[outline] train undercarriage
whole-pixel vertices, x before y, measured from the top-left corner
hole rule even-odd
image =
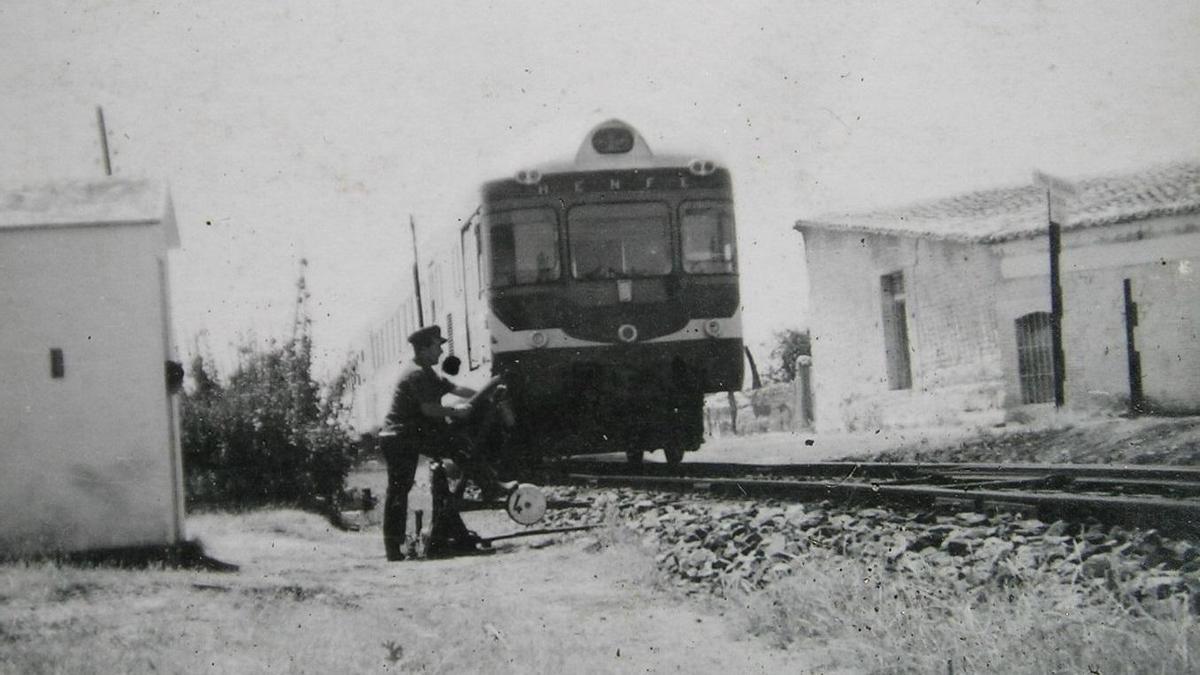
[[[541,362],[526,352],[518,362],[515,358],[507,380],[510,384],[517,421],[516,436],[529,462],[541,458],[621,452],[633,463],[640,463],[645,452],[663,451],[667,463],[678,464],[687,452],[698,450],[703,440],[703,411],[705,391],[720,390],[726,380],[740,382],[740,362],[736,358],[684,360],[677,346],[647,360],[643,351],[636,360],[621,360],[619,350],[605,351],[603,360],[576,353],[571,360],[549,357]],[[732,363],[739,367],[735,372],[715,374],[687,363]],[[736,355],[741,346],[733,341],[724,347]]]

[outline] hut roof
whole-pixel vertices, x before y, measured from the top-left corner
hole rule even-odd
[[[105,178],[90,180],[68,180],[21,186],[0,186],[0,230],[21,228],[98,226],[124,224],[162,224],[166,230],[168,245],[175,248],[180,244],[171,197],[165,185],[149,179]]]

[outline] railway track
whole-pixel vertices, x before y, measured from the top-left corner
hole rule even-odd
[[[967,508],[980,511],[1015,511],[1046,520],[1078,520],[1092,518],[1103,522],[1138,528],[1152,528],[1173,536],[1195,538],[1200,535],[1200,468],[1171,466],[827,462],[777,465],[716,463],[691,463],[670,467],[664,464],[645,463],[638,474],[630,473],[628,465],[612,462],[574,459],[553,464],[549,480],[582,485],[703,492],[728,497],[773,498],[791,501],[829,500],[878,505],[896,505],[923,508]]]

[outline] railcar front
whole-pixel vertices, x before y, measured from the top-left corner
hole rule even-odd
[[[601,151],[607,147],[644,147],[644,141],[625,125],[611,121],[593,131],[572,168],[552,172],[526,171],[514,178],[485,184],[481,212],[485,264],[484,283],[494,372],[504,374],[512,385],[526,443],[543,453],[563,455],[621,451],[634,455],[661,448],[672,463],[700,445],[703,435],[703,395],[741,388],[743,355],[732,192],[729,171],[707,160],[683,161]],[[609,145],[595,141],[609,133]]]

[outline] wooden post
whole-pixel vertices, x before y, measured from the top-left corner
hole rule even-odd
[[[1063,343],[1062,327],[1064,310],[1060,270],[1061,242],[1061,227],[1068,219],[1068,201],[1079,196],[1079,190],[1070,181],[1038,171],[1034,171],[1034,184],[1044,186],[1046,192],[1047,216],[1049,235],[1051,322],[1055,407],[1060,408],[1065,404],[1065,353]]]
[[[1140,355],[1136,349],[1135,328],[1138,324],[1138,305],[1133,301],[1131,279],[1125,277],[1123,281],[1124,301],[1124,310],[1130,402],[1130,413],[1137,416],[1143,412],[1143,398],[1140,363]]]
[[[105,172],[107,176],[111,176],[112,172],[108,144],[106,127],[102,107],[97,105],[96,109],[100,136]]]
[[[1054,394],[1056,408],[1061,408],[1065,402],[1065,360],[1062,331],[1063,303],[1059,264],[1061,249],[1061,229],[1058,223],[1050,220],[1049,227],[1051,305],[1051,325],[1053,356]]]

